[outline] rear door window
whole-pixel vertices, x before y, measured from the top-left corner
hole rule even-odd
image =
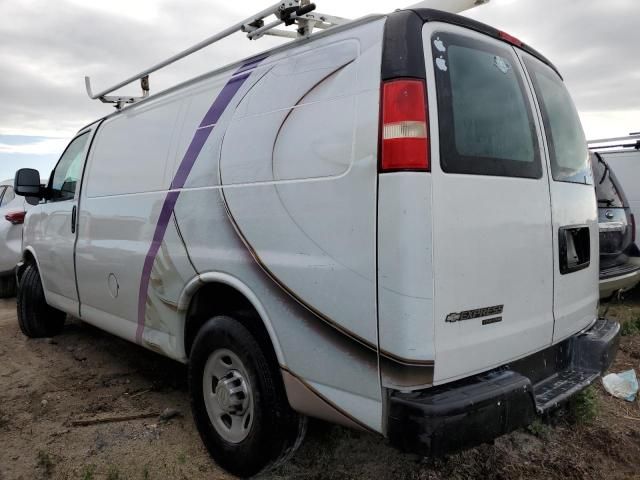
[[[525,85],[514,53],[511,47],[476,41],[460,35],[439,32],[432,36],[432,46],[438,105],[441,167],[445,172],[532,178],[541,178],[542,170],[537,137],[533,115],[526,93]]]
[[[598,204],[600,207],[617,208],[621,208],[625,206],[626,202],[624,194],[618,185],[617,180],[607,163],[595,152],[590,154],[595,182],[595,187]]]
[[[574,104],[562,80],[557,73],[549,67],[534,59],[525,56],[525,65],[531,77],[541,111],[547,142],[549,146],[549,154],[553,179],[557,181],[586,184],[593,184],[592,172],[589,163],[589,156],[585,136]]]

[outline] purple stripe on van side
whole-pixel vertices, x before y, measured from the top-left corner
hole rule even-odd
[[[192,168],[209,135],[234,96],[252,72],[247,72],[240,75],[236,75],[229,80],[213,103],[200,124],[200,128],[197,130],[187,151],[175,175],[171,185],[171,189],[179,189],[183,187]]]
[[[247,71],[252,69],[256,66],[266,58],[266,56],[260,56],[262,57],[257,57],[252,60],[249,61],[244,64],[238,69],[236,73],[239,73]]]
[[[171,183],[170,190],[183,188],[191,170],[210,134],[235,95],[254,69],[266,57],[261,57],[250,61],[241,66],[223,88],[204,117],[199,128],[195,133]],[[180,192],[175,190],[167,193],[159,216],[150,247],[146,255],[142,271],[138,301],[138,323],[136,333],[136,341],[141,344],[144,329],[146,308],[146,301],[151,272],[155,258],[160,248]]]

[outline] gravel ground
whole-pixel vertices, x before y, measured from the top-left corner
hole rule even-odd
[[[69,321],[63,333],[54,339],[29,340],[20,333],[15,316],[15,301],[0,299],[0,480],[19,479],[222,479],[231,478],[215,465],[201,444],[190,414],[185,367],[77,321]],[[561,411],[548,421],[500,438],[492,445],[486,445],[441,459],[423,459],[396,451],[377,436],[350,431],[320,422],[311,422],[307,439],[293,460],[267,477],[273,479],[345,479],[349,478],[418,479],[481,478],[485,479],[538,478],[640,478],[640,408],[638,402],[629,403],[609,397],[598,383],[578,408]],[[612,370],[638,369],[640,360],[640,329],[630,328],[630,335],[623,337],[620,352]],[[636,292],[619,305],[612,306],[607,315],[627,323],[640,318],[640,292]],[[94,420],[134,416],[129,420],[93,424]],[[160,418],[163,411],[173,418]]]

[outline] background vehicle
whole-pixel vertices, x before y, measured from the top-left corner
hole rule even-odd
[[[635,243],[636,228],[633,214],[631,214],[628,201],[615,174],[599,153],[593,151],[591,155],[594,172],[594,180],[598,205],[600,253],[600,298],[608,298],[616,292],[622,292],[633,288],[640,280],[640,252]]]
[[[625,137],[595,140],[589,142],[590,149],[598,153],[615,173],[617,179],[628,200],[628,204],[631,212],[636,220],[640,217],[640,133],[635,133]]]
[[[23,197],[15,195],[13,187],[13,179],[0,182],[0,298],[4,298],[14,296],[16,292],[15,271],[16,266],[22,257],[22,226],[28,205]]]
[[[593,381],[609,365],[616,348],[618,324],[597,318],[597,210],[585,140],[573,103],[556,69],[542,55],[507,34],[471,20],[435,10],[415,9],[359,19],[232,65],[148,98],[148,76],[156,67],[93,96],[120,107],[118,111],[82,129],[67,147],[43,191],[36,172],[23,168],[16,176],[16,192],[46,199],[27,214],[17,316],[26,336],[45,336],[61,331],[66,313],[187,364],[194,417],[204,443],[218,463],[238,475],[252,475],[292,453],[304,436],[305,414],[382,434],[402,449],[436,454],[494,438],[552,409]],[[296,21],[303,36],[310,31],[309,7],[290,1],[278,6],[276,23]],[[256,36],[271,28],[261,13],[232,28]],[[140,79],[142,97],[111,97],[112,91]]]

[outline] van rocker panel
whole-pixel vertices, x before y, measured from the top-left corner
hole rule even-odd
[[[403,450],[425,455],[441,455],[491,441],[497,437],[529,424],[539,415],[554,409],[597,379],[612,363],[618,348],[620,325],[613,320],[599,319],[590,329],[527,357],[497,369],[444,385],[419,391],[407,392],[392,391],[389,398],[388,429],[387,434],[392,444]]]

